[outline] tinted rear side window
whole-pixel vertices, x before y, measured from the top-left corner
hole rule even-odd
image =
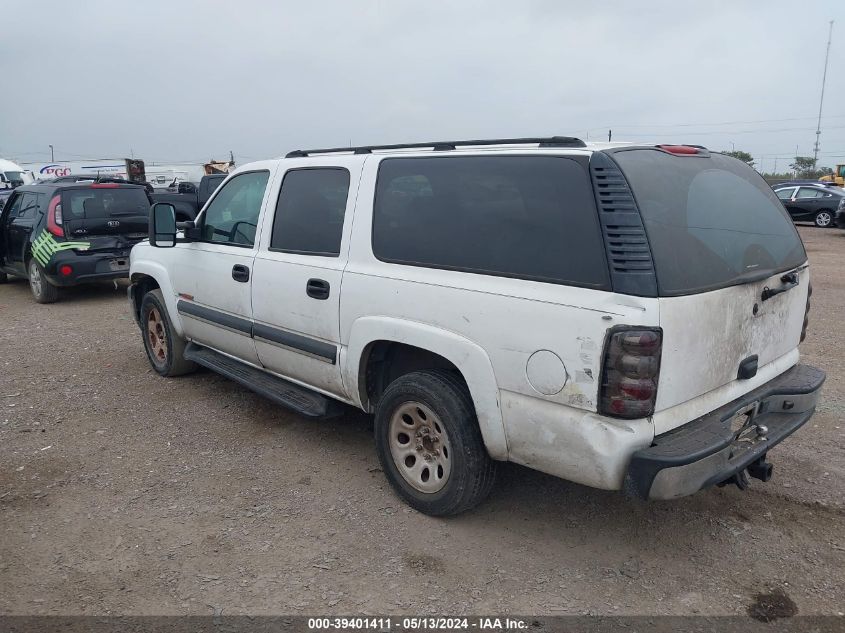
[[[675,156],[659,150],[643,149],[614,152],[613,156],[626,176],[640,210],[652,252],[660,295],[665,296],[690,294],[751,281],[799,266],[807,259],[798,233],[775,193],[755,171],[740,161],[723,155],[697,156]]]
[[[121,216],[142,215],[149,215],[149,201],[143,188],[97,188],[72,189],[64,192],[62,202],[62,211],[65,218],[70,220],[93,219]]]
[[[439,157],[385,159],[380,165],[375,202],[373,228],[373,252],[384,261],[599,288],[608,287],[608,271],[590,181],[585,168],[574,160],[551,156]]]
[[[339,255],[350,180],[349,172],[342,168],[314,168],[289,171],[285,174],[276,209],[271,240],[271,249],[296,253],[334,256]]]

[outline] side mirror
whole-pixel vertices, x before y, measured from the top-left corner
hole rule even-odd
[[[175,216],[175,206],[169,203],[156,203],[151,207],[149,225],[149,236],[150,244],[155,247],[164,248],[174,247],[176,243],[176,236],[177,230]]]

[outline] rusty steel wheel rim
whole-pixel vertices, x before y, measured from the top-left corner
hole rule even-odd
[[[441,420],[430,408],[420,402],[405,402],[393,412],[389,426],[389,447],[395,466],[404,480],[418,491],[431,494],[439,491],[446,485],[451,471],[451,463],[452,451],[448,436]]]
[[[147,338],[151,355],[157,362],[161,363],[166,362],[167,356],[167,346],[166,333],[162,317],[160,312],[156,307],[152,307],[148,313],[147,318]]]

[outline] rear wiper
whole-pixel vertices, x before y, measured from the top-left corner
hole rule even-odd
[[[764,287],[761,296],[761,301],[765,301],[772,297],[785,292],[799,285],[799,280],[797,272],[792,272],[784,275],[780,278],[784,285],[774,289],[769,288],[768,286]]]

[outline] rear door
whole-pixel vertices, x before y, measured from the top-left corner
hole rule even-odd
[[[614,152],[638,202],[652,253],[658,285],[660,322],[664,332],[662,360],[656,407],[659,412],[726,387],[721,393],[732,399],[797,362],[809,284],[807,258],[798,233],[770,187],[755,171],[740,161],[718,154],[675,155],[655,148]],[[656,432],[663,432],[686,421],[679,416],[659,417],[655,416]],[[751,377],[742,378],[741,367],[757,366]]]
[[[346,260],[348,237],[362,162],[358,159],[349,160],[339,159],[337,164],[289,169],[284,173],[279,194],[275,202],[275,213],[265,219],[264,242],[255,260],[253,290],[254,334],[257,351],[262,364],[271,371],[339,396],[344,396],[339,360],[340,338],[339,318],[341,282]]]
[[[790,206],[793,206],[797,208],[796,214],[789,213],[795,217],[800,214],[802,219],[813,220],[818,211],[822,209],[825,195],[825,191],[820,188],[812,187],[799,187],[796,196],[795,202],[790,202]]]
[[[14,217],[10,217],[8,244],[8,260],[10,266],[21,271],[25,271],[25,254],[30,245],[32,235],[38,216],[39,201],[44,198],[44,194],[33,192],[27,192],[23,194],[21,204]]]

